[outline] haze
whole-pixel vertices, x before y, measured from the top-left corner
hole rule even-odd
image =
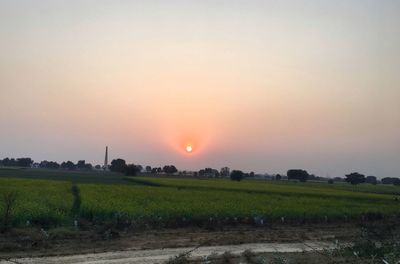
[[[102,164],[105,146],[110,146],[110,158],[124,158],[128,161],[144,165],[174,164],[180,169],[220,168],[224,166],[255,172],[282,173],[291,168],[301,168],[320,176],[340,176],[353,171],[380,177],[400,176],[400,73],[400,1],[182,1],[2,1],[0,5],[0,157],[30,157],[37,161],[45,159],[59,161],[84,159],[95,164]],[[193,145],[193,152],[189,154],[185,150],[186,143]]]

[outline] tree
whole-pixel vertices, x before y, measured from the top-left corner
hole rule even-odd
[[[145,169],[147,173],[153,172],[152,171],[152,170],[151,166],[146,166]]]
[[[77,169],[84,169],[85,167],[85,160],[79,160],[76,165]]]
[[[306,182],[309,176],[308,172],[306,170],[296,169],[290,169],[292,170],[288,170],[287,174],[288,180],[294,179],[295,180],[299,180],[301,182]]]
[[[255,177],[255,173],[253,171],[249,173],[249,177]]]
[[[122,159],[115,159],[111,161],[110,171],[115,172],[124,173],[126,168],[126,161]]]
[[[76,168],[75,164],[73,162],[69,161],[65,162],[64,161],[61,165],[61,167],[62,169],[75,170]]]
[[[368,183],[375,185],[377,184],[377,178],[374,176],[368,176],[365,178],[365,182]]]
[[[162,170],[164,173],[169,174],[173,174],[177,172],[178,172],[178,171],[174,165],[165,165]]]
[[[347,175],[344,176],[346,176],[346,180],[345,181],[354,185],[362,183],[366,182],[365,181],[365,177],[364,175],[357,172],[354,172]]]
[[[334,180],[333,179],[329,179],[328,182],[329,184],[333,184],[334,182]]]
[[[240,170],[232,170],[231,174],[230,175],[231,180],[240,181],[243,179],[244,175],[244,173]]]
[[[42,168],[54,169],[58,169],[60,168],[60,164],[56,163],[58,162],[44,160],[39,163],[39,167]]]
[[[30,158],[18,158],[17,161],[17,166],[22,167],[31,167],[31,166],[33,162],[34,161]]]
[[[382,184],[392,184],[398,186],[400,185],[400,180],[399,178],[391,177],[386,177],[381,180],[382,182]]]
[[[282,175],[278,174],[275,176],[275,180],[280,181],[281,180],[281,176]]]
[[[222,169],[221,167],[220,173],[221,177],[229,177],[230,175],[230,168],[228,167],[223,167]]]
[[[334,179],[333,180],[337,182],[342,182],[345,180],[343,178],[339,177],[334,177]]]
[[[142,172],[143,168],[143,166],[141,165],[135,165],[137,169],[138,174],[140,172]]]
[[[126,166],[125,171],[125,175],[128,176],[136,176],[139,171],[139,170],[138,166],[137,166],[133,164],[130,164]]]

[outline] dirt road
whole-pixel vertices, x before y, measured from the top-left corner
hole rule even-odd
[[[225,252],[230,252],[233,254],[241,254],[246,250],[250,250],[256,253],[265,253],[276,252],[285,253],[302,252],[335,248],[335,244],[322,241],[307,241],[302,243],[256,243],[236,245],[212,246],[199,247],[195,249],[187,247],[175,248],[154,249],[150,250],[131,250],[90,254],[83,254],[67,256],[40,257],[30,258],[16,258],[0,261],[0,264],[13,264],[17,263],[30,264],[70,264],[74,263],[99,264],[146,264],[162,263],[180,254],[193,250],[189,256],[204,259],[213,254],[221,255]]]

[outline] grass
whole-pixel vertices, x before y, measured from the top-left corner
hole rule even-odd
[[[163,226],[177,226],[193,224],[221,224],[237,222],[252,223],[262,218],[264,222],[279,221],[283,217],[290,221],[324,221],[327,219],[340,220],[356,218],[368,213],[373,213],[384,216],[398,215],[400,211],[400,203],[394,199],[400,188],[389,186],[378,186],[368,185],[352,186],[344,184],[304,183],[262,181],[252,180],[237,182],[221,179],[184,179],[152,177],[126,177],[118,174],[98,172],[78,172],[22,169],[0,170],[0,194],[13,190],[18,192],[17,204],[13,217],[15,225],[23,225],[27,222],[43,226],[52,226],[72,225],[75,214],[94,223],[120,223],[138,225]],[[79,191],[81,201],[78,212],[73,207],[72,183],[76,184]],[[0,204],[0,212],[3,210]]]

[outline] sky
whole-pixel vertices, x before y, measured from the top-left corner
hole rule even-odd
[[[109,159],[120,158],[136,164],[156,166],[173,164],[182,170],[196,170],[206,167],[239,169],[261,173],[285,173],[288,169],[299,168],[320,176],[337,177],[354,171],[379,177],[400,176],[400,1],[378,0],[258,1],[254,0],[108,1],[43,0],[39,1],[0,0],[0,157],[30,157],[36,160],[75,161],[83,159],[94,164],[103,164],[105,147],[109,146]],[[184,151],[187,145],[194,147],[191,153]]]

